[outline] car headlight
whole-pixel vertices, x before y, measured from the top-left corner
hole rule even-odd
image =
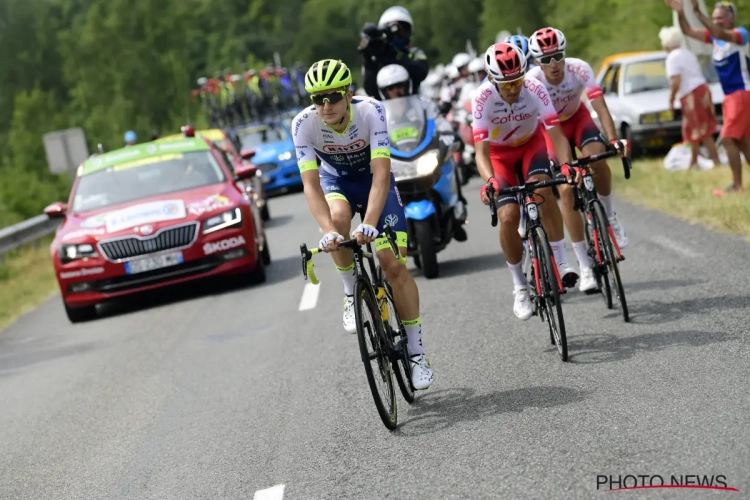
[[[66,263],[81,259],[99,257],[94,246],[90,244],[67,244],[59,246],[59,258],[62,263]]]
[[[239,206],[235,208],[221,213],[206,220],[203,225],[203,234],[207,234],[222,229],[231,227],[240,226],[242,221],[242,214]]]
[[[432,174],[439,165],[438,158],[438,153],[436,150],[432,150],[421,157],[417,160],[416,169],[418,175],[422,176]]]
[[[292,152],[286,151],[288,152],[283,153],[278,156],[278,161],[287,161],[291,159],[293,155]]]

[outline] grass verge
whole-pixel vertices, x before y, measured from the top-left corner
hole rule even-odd
[[[667,213],[688,222],[702,224],[716,230],[739,235],[750,241],[750,193],[727,195],[718,198],[712,194],[715,188],[723,189],[731,183],[731,170],[726,166],[704,171],[691,170],[674,172],[664,169],[662,159],[634,162],[630,180],[626,180],[619,161],[610,160],[609,164],[613,172],[613,186],[616,195],[630,202]],[[750,178],[750,172],[745,165],[743,173],[745,179]]]
[[[49,247],[52,240],[52,235],[39,240],[38,248],[33,248],[33,245],[27,245],[8,253],[3,256],[4,260],[0,265],[0,330],[12,323],[18,316],[40,304],[54,292],[57,286],[55,275],[49,253]]]

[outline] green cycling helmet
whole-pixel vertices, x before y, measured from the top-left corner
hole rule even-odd
[[[348,67],[340,60],[326,59],[314,63],[307,72],[305,76],[305,88],[307,92],[311,94],[317,92],[345,87],[349,87],[352,82],[352,74]]]

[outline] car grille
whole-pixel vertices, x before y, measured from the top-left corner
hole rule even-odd
[[[258,165],[258,168],[261,172],[265,174],[273,171],[277,169],[278,168],[278,164],[274,163],[265,163]]]
[[[192,244],[197,234],[199,223],[194,221],[193,223],[165,228],[159,231],[155,235],[148,237],[125,237],[99,242],[99,247],[104,256],[111,261],[120,261],[158,252],[186,247]]]

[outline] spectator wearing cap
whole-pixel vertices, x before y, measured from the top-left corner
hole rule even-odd
[[[748,43],[748,30],[744,27],[735,27],[737,8],[731,1],[721,1],[716,3],[712,13],[712,19],[708,19],[700,10],[697,0],[690,0],[696,16],[706,29],[698,29],[690,26],[684,14],[683,2],[689,0],[665,0],[665,2],[678,12],[680,28],[684,34],[707,44],[713,44],[713,60],[725,97],[722,105],[723,121],[721,141],[725,148],[733,177],[733,183],[724,191],[716,190],[715,195],[745,192],[742,182],[742,168],[740,152],[750,161],[750,47]]]
[[[712,96],[699,62],[695,54],[683,47],[684,40],[681,31],[678,27],[664,27],[659,31],[659,36],[663,49],[668,53],[665,64],[667,76],[670,80],[669,110],[674,110],[674,101],[679,98],[682,112],[682,131],[683,141],[691,144],[691,167],[697,167],[698,152],[701,142],[705,145],[716,167],[720,164],[713,135],[718,123],[715,116]]]

